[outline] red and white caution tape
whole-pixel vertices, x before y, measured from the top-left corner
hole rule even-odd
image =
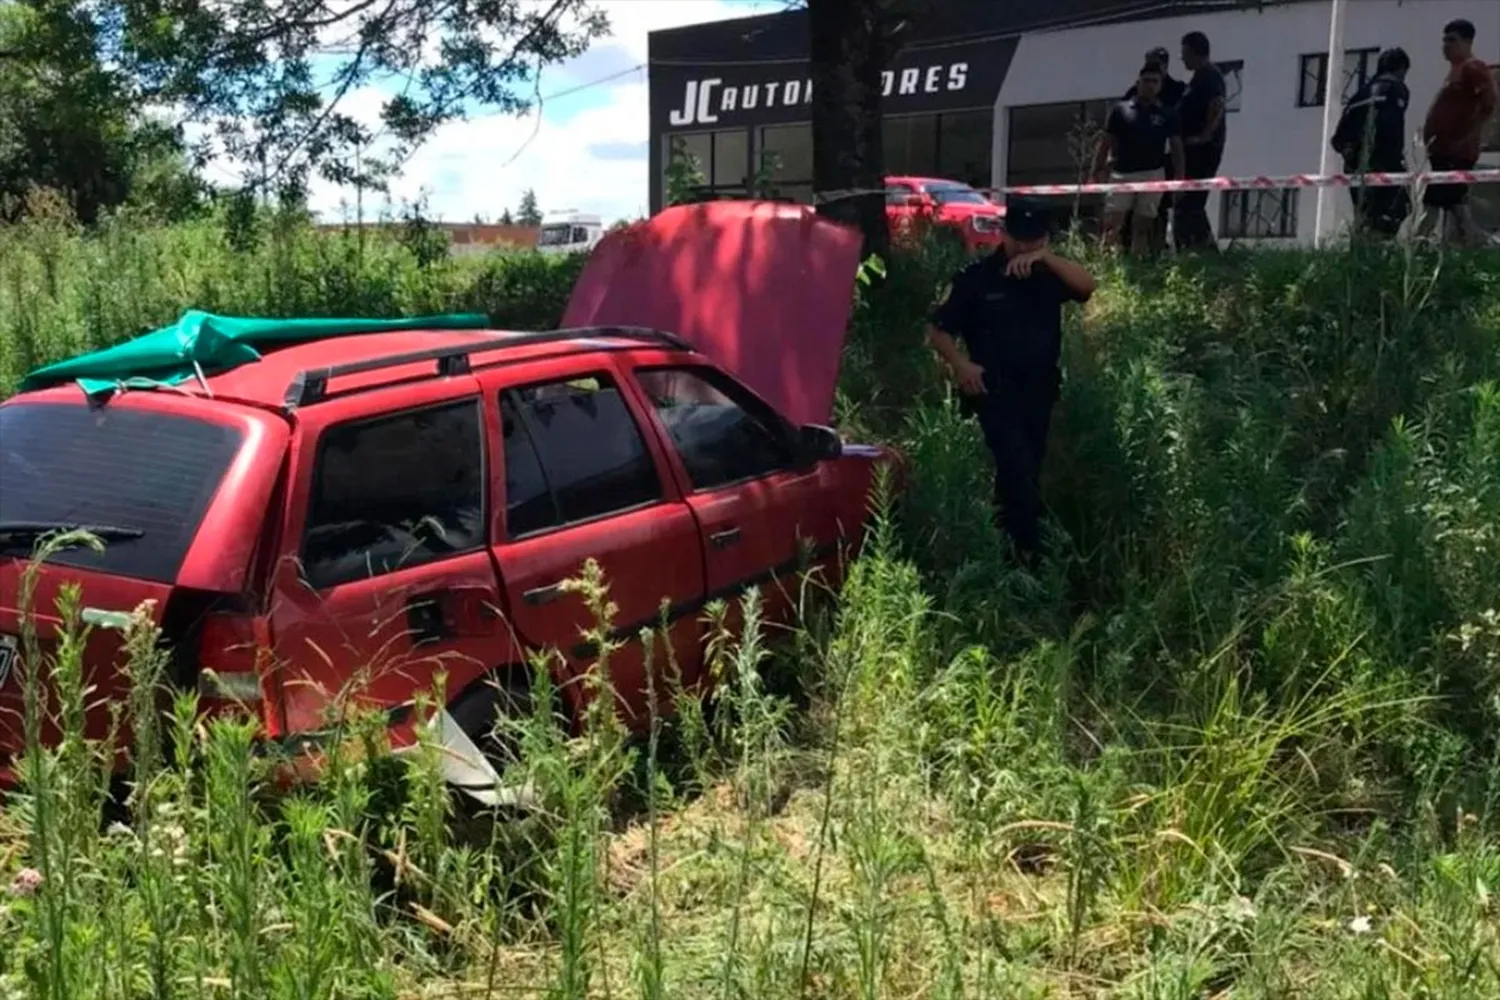
[[[1137,193],[1336,187],[1340,188],[1405,186],[1419,182],[1430,184],[1483,184],[1500,182],[1500,169],[1477,169],[1464,171],[1438,171],[1393,173],[1375,172],[1360,174],[1298,174],[1279,176],[1217,177],[1213,178],[1070,184],[1025,185],[974,189],[989,195],[1008,195],[1058,196],[1080,194]],[[844,190],[819,193],[814,200],[821,203],[865,195],[886,194],[884,189]]]
[[[1221,177],[1193,179],[1011,186],[990,190],[1002,194],[1058,195],[1118,192],[1122,193],[1340,187],[1380,187],[1403,186],[1420,181],[1430,184],[1476,184],[1500,182],[1500,168],[1483,170],[1348,174],[1298,174],[1279,176]]]

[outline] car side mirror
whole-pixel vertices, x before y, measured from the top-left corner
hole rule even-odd
[[[801,464],[812,466],[822,461],[839,457],[842,453],[842,443],[836,431],[823,425],[807,424],[798,428],[797,439],[798,456]]]

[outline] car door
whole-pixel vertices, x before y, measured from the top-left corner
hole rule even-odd
[[[399,711],[444,672],[448,700],[484,675],[520,662],[521,654],[500,614],[503,603],[487,541],[488,468],[483,404],[475,378],[462,376],[349,395],[300,409],[271,615],[275,649],[281,662],[283,709],[288,734],[321,728],[330,707],[350,702]]]
[[[836,517],[818,467],[797,463],[794,428],[748,388],[720,369],[702,364],[643,364],[634,368],[635,384],[652,413],[703,537],[708,598],[734,599],[751,585],[761,588],[766,619],[785,623],[801,601],[802,571],[815,569],[833,555],[838,535]]]
[[[646,646],[637,636],[642,628],[654,629],[652,665],[659,709],[665,710],[677,686],[692,688],[698,683],[703,654],[694,617],[704,597],[703,556],[696,522],[667,468],[661,445],[642,425],[647,416],[620,390],[620,375],[608,355],[586,355],[533,366],[508,366],[480,373],[496,441],[494,493],[499,499],[493,521],[494,553],[515,625],[529,647],[555,650],[569,705],[577,712],[586,702],[582,681],[598,658],[584,633],[597,625],[581,594],[563,590],[564,581],[578,578],[587,559],[597,560],[614,607],[613,638],[624,644],[609,659],[609,673],[625,723],[638,730],[649,722]],[[667,605],[665,640],[659,627]]]

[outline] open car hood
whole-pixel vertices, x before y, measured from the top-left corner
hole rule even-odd
[[[608,233],[593,251],[574,289],[563,318],[564,327],[639,326],[674,333],[740,379],[796,423],[829,423],[863,240],[856,230],[817,216],[811,207],[773,202],[725,201],[670,207],[645,222]]]

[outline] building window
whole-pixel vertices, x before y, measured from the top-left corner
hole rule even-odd
[[[764,126],[759,131],[757,147],[761,170],[770,184],[772,196],[807,202],[812,202],[813,184],[813,157],[811,123],[801,123],[789,125]]]
[[[1321,107],[1325,103],[1328,86],[1328,58],[1326,52],[1301,55],[1297,107]],[[1375,77],[1380,49],[1376,47],[1345,50],[1340,83],[1340,104],[1344,104],[1363,86]]]
[[[1225,113],[1240,112],[1243,87],[1243,74],[1244,64],[1243,60],[1217,62],[1216,66],[1224,77],[1226,93],[1225,102]]]
[[[936,168],[938,145],[938,117],[934,115],[917,115],[884,119],[882,125],[885,169],[889,174],[925,176]]]
[[[1219,236],[1226,239],[1291,239],[1298,234],[1298,207],[1302,190],[1290,189],[1225,191],[1221,195]]]
[[[1109,110],[1120,98],[1112,96],[1088,101],[1074,101],[1013,107],[1009,110],[1005,185],[1074,184],[1087,180],[1094,152]],[[1061,225],[1070,214],[1082,220],[1095,220],[1101,215],[1104,195],[1086,194],[1049,199]]]
[[[1074,101],[1014,107],[1010,109],[1007,143],[1007,185],[1062,183],[1078,183],[1080,178],[1088,173],[1098,139],[1110,108],[1119,99],[1111,97],[1087,101]]]
[[[742,197],[749,191],[749,135],[746,129],[733,129],[720,131],[665,135],[664,176],[670,179],[676,171],[691,188],[694,195],[714,197],[734,196]]]
[[[989,187],[992,177],[993,135],[994,115],[991,109],[941,114],[939,121],[936,173],[943,178],[959,181],[977,187]]]

